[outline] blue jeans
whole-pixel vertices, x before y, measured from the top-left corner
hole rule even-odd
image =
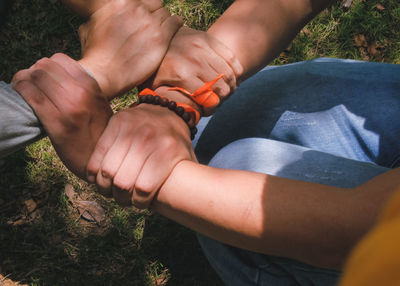
[[[217,167],[255,171],[283,177],[348,188],[359,185],[380,174],[400,165],[400,65],[394,65],[332,59],[320,59],[277,67],[268,67],[243,83],[234,94],[218,111],[212,118],[203,118],[199,125],[202,134],[194,139],[196,153],[200,162]],[[264,255],[225,245],[209,238],[199,235],[199,240],[204,251],[211,264],[227,285],[335,285],[341,272],[311,266],[291,259]]]

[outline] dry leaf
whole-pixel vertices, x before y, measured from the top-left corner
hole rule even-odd
[[[304,27],[301,31],[304,35],[309,36],[311,35],[311,33],[309,29],[305,28]]]
[[[24,224],[27,223],[27,218],[25,217],[21,217],[23,218],[19,218],[15,220],[11,219],[12,220],[7,221],[7,224],[14,226],[19,226]]]
[[[77,209],[81,217],[91,222],[96,222],[94,223],[101,224],[105,219],[105,211],[97,202],[93,201],[82,200],[76,192],[71,184],[66,184],[65,189],[65,193],[68,198],[73,206]]]
[[[343,0],[341,4],[342,7],[349,8],[351,6],[352,2],[352,0]]]
[[[73,186],[70,184],[66,184],[65,189],[65,193],[68,198],[73,205],[74,203],[79,196],[74,190]]]
[[[3,286],[29,286],[26,284],[21,284],[17,282],[15,282],[7,278],[7,275],[5,278],[4,276],[0,274],[0,285]]]
[[[385,8],[382,4],[378,3],[376,6],[377,9],[381,11],[385,10]]]
[[[368,44],[366,40],[365,35],[361,34],[357,34],[359,35],[355,35],[353,39],[356,47],[366,47],[364,48],[368,47]]]
[[[159,278],[157,280],[156,278],[155,285],[157,286],[161,286],[166,285],[169,279],[167,275],[166,276],[166,271],[163,271]]]
[[[101,224],[105,219],[105,212],[104,210],[97,202],[93,201],[85,201],[81,200],[83,201],[77,201],[76,205],[81,217],[91,222],[96,222],[97,224]]]
[[[29,199],[24,201],[24,204],[28,212],[28,213],[32,213],[37,207],[37,203],[32,199]]]

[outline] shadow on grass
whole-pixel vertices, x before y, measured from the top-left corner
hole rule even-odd
[[[138,212],[132,209],[122,209],[111,201],[99,199],[108,214],[104,225],[99,226],[83,221],[69,204],[64,192],[64,186],[70,180],[64,171],[57,168],[57,160],[51,155],[51,151],[42,151],[49,142],[44,141],[35,144],[29,152],[22,151],[0,160],[0,273],[15,281],[19,281],[33,285],[210,285],[223,285],[209,265],[202,253],[193,232],[156,214],[151,215],[147,212]],[[26,204],[31,199],[38,205],[34,212],[29,211]],[[31,152],[41,150],[39,155],[31,157]],[[80,190],[77,186],[79,192],[91,192],[87,187]]]

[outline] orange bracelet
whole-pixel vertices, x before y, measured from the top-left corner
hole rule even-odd
[[[212,86],[220,79],[223,77],[223,74],[219,74],[213,81],[207,82],[200,88],[193,93],[193,94],[186,90],[182,88],[178,87],[172,87],[167,90],[178,91],[179,91],[189,97],[195,102],[199,105],[204,108],[210,108],[215,107],[220,103],[220,99],[218,95],[212,90]]]
[[[182,103],[178,103],[167,98],[159,95],[151,89],[146,88],[139,93],[139,98],[136,104],[137,105],[144,103],[159,105],[163,107],[166,107],[172,111],[173,111],[184,120],[187,124],[190,130],[191,136],[192,141],[197,131],[196,126],[200,118],[200,113],[195,109],[189,105]]]

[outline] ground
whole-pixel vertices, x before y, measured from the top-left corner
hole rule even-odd
[[[132,209],[122,209],[113,202],[97,195],[94,188],[79,180],[65,169],[57,157],[48,139],[43,139],[21,151],[0,160],[0,285],[218,285],[223,285],[202,254],[193,232],[151,212]],[[277,57],[273,64],[282,64],[320,57],[337,57],[400,64],[400,3],[396,0],[349,0],[336,3],[304,28],[290,46]],[[11,9],[11,14],[6,23],[0,30],[0,78],[8,82],[14,73],[20,69],[28,67],[41,57],[50,56],[56,52],[63,52],[77,59],[80,55],[79,43],[76,29],[83,20],[71,13],[55,0],[14,0]],[[189,26],[204,30],[231,4],[231,0],[165,0],[171,12],[181,15]],[[135,90],[113,103],[114,111],[123,108],[134,99]]]

